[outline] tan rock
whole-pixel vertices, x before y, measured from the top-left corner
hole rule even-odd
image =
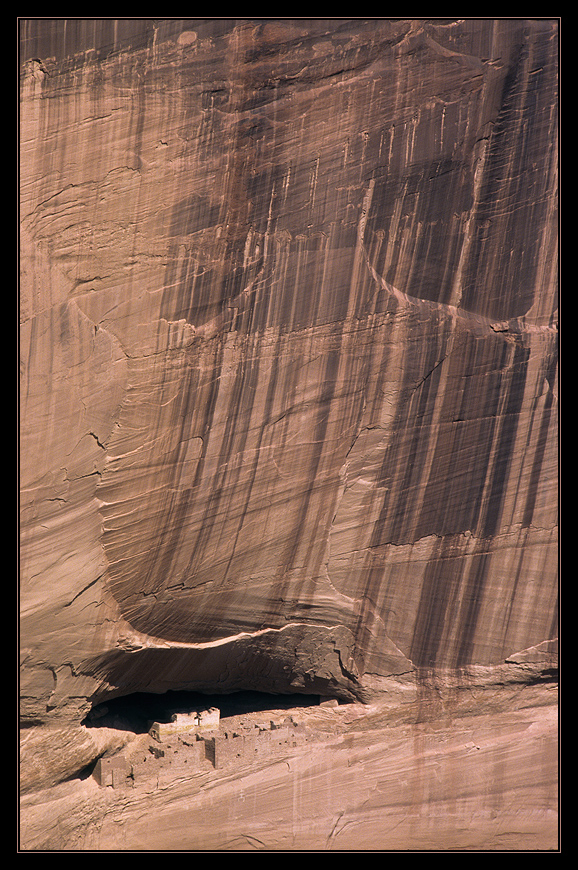
[[[558,636],[557,251],[558,23],[556,19],[465,19],[25,19],[21,21],[20,188],[21,224],[21,691],[23,724],[75,731],[93,703],[136,692],[257,690],[403,702],[419,697],[422,685],[457,686],[478,667],[486,679],[533,681],[556,669],[550,643]],[[75,774],[77,758],[44,771],[46,785]],[[44,763],[32,761],[34,783]]]

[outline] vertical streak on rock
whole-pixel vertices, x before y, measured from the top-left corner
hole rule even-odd
[[[27,647],[30,708],[44,716],[46,662],[60,674],[58,696],[64,699],[79,670],[62,662],[83,659],[90,678],[110,686],[154,684],[260,681],[354,690],[346,661],[351,643],[362,682],[419,669],[499,664],[508,654],[543,642],[555,620],[555,335],[557,100],[556,24],[545,20],[258,20],[40,20],[23,28],[27,55],[22,77],[23,401]],[[133,645],[151,644],[152,655],[133,655]]]

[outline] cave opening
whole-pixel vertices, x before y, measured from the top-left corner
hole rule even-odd
[[[174,713],[188,712],[213,707],[219,707],[221,719],[260,712],[316,707],[328,699],[322,696],[307,694],[273,694],[248,690],[225,694],[208,694],[183,690],[171,690],[162,694],[140,692],[114,698],[94,705],[82,722],[84,726],[91,728],[105,727],[128,731],[141,735],[148,731],[153,721],[169,723]],[[341,700],[340,704],[347,703]]]

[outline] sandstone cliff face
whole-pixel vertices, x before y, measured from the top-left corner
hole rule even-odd
[[[298,691],[362,698],[411,692],[425,674],[447,679],[520,679],[553,667],[557,629],[557,22],[553,20],[263,20],[71,21],[22,21],[21,114],[21,629],[23,718],[31,722],[79,722],[92,703],[113,695],[172,689]]]

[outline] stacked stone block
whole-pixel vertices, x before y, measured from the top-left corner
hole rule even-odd
[[[93,776],[97,783],[102,787],[109,786],[114,788],[118,788],[126,784],[130,772],[126,759],[122,756],[115,756],[111,757],[103,757],[98,759],[93,772]]]

